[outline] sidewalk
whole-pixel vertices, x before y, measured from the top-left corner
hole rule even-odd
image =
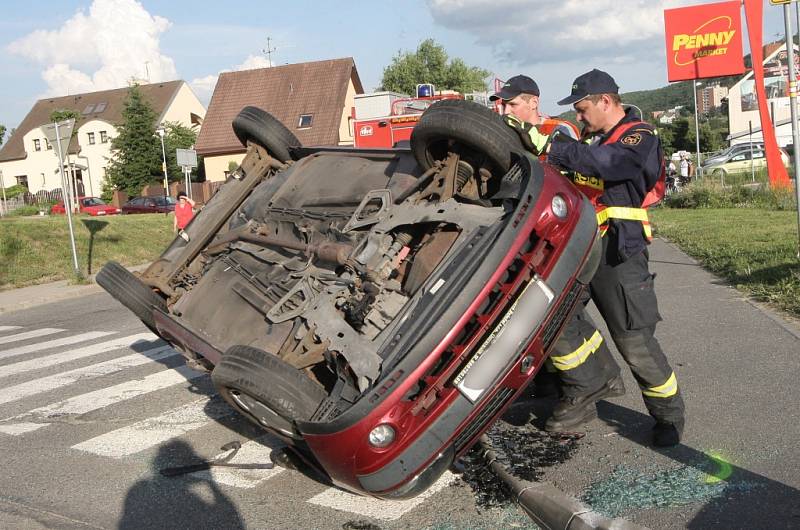
[[[84,285],[72,284],[67,280],[63,280],[49,283],[15,289],[0,291],[0,314],[8,313],[62,300],[79,297],[105,291],[95,283],[95,273],[89,277],[88,283]],[[127,268],[135,272],[144,271],[149,264],[143,264]]]

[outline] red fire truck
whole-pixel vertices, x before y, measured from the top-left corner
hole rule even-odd
[[[392,92],[380,92],[355,96],[355,105],[352,109],[354,141],[356,147],[365,148],[389,148],[404,140],[409,140],[413,129],[423,112],[434,102],[445,99],[465,99],[464,95],[455,91],[436,91],[433,85],[429,84],[417,84],[416,97],[410,97],[406,95]]]

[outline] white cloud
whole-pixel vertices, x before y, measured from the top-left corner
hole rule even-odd
[[[697,0],[537,0],[533,2],[526,0],[428,0],[428,6],[436,23],[450,29],[463,31],[475,36],[479,44],[491,47],[500,60],[516,64],[558,63],[599,59],[616,62],[619,57],[643,57],[647,55],[661,57],[663,53],[663,9],[693,3]]]
[[[94,0],[87,14],[81,9],[57,30],[38,30],[9,44],[6,51],[33,60],[43,65],[42,77],[48,84],[47,95],[59,95],[124,87],[133,78],[153,82],[175,80],[177,76],[174,60],[160,52],[160,35],[170,27],[171,23],[166,18],[150,15],[137,0]]]
[[[269,60],[262,56],[250,54],[241,64],[235,66],[230,69],[221,70],[217,75],[209,75],[194,79],[189,83],[195,93],[206,106],[210,100],[220,73],[231,71],[240,71],[268,67],[272,66]]]

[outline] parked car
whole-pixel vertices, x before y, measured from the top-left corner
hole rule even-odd
[[[407,148],[304,147],[279,121],[260,109],[247,106],[232,123],[235,133],[249,151],[240,166],[185,230],[139,278],[112,261],[99,272],[97,282],[139,317],[145,325],[182,352],[191,367],[210,371],[213,384],[224,399],[249,420],[284,439],[292,451],[344,489],[389,499],[413,497],[428,488],[500,416],[538,372],[595,270],[600,250],[594,209],[585,197],[553,167],[525,152],[516,134],[493,111],[472,102],[451,100],[433,104],[422,116]]]
[[[174,212],[176,200],[169,196],[153,196],[151,197],[140,197],[132,199],[121,206],[121,213],[126,214],[155,213],[165,213]]]
[[[720,178],[724,178],[729,174],[757,172],[767,168],[765,153],[764,148],[754,148],[751,153],[748,145],[748,150],[734,150],[726,156],[720,159],[715,163],[704,166],[704,170],[705,174]],[[781,149],[780,152],[784,166],[788,167],[790,160],[785,151]]]
[[[751,143],[745,143],[743,144],[735,144],[719,152],[711,154],[702,161],[702,167],[707,168],[708,166],[717,165],[724,162],[731,157],[751,150]],[[752,145],[752,151],[764,151],[764,146],[763,142],[754,142]]]
[[[93,197],[79,196],[77,199],[80,213],[86,213],[91,216],[98,216],[113,215],[121,212],[121,210],[112,205],[107,204],[99,198]],[[64,200],[61,200],[52,206],[50,212],[52,214],[65,214]]]

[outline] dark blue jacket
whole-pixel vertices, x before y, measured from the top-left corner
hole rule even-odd
[[[602,144],[622,123],[642,120],[634,109],[627,108],[624,118],[607,133],[598,135],[591,139],[591,143],[553,142],[550,148],[548,161],[566,169],[602,179],[604,184],[604,192],[600,198],[601,203],[608,206],[640,207],[647,192],[654,187],[660,175],[663,156],[661,144],[654,127],[646,123],[633,126],[614,143]],[[616,245],[619,259],[623,261],[643,250],[647,244],[640,222],[611,219],[606,237],[612,238],[608,243]]]

